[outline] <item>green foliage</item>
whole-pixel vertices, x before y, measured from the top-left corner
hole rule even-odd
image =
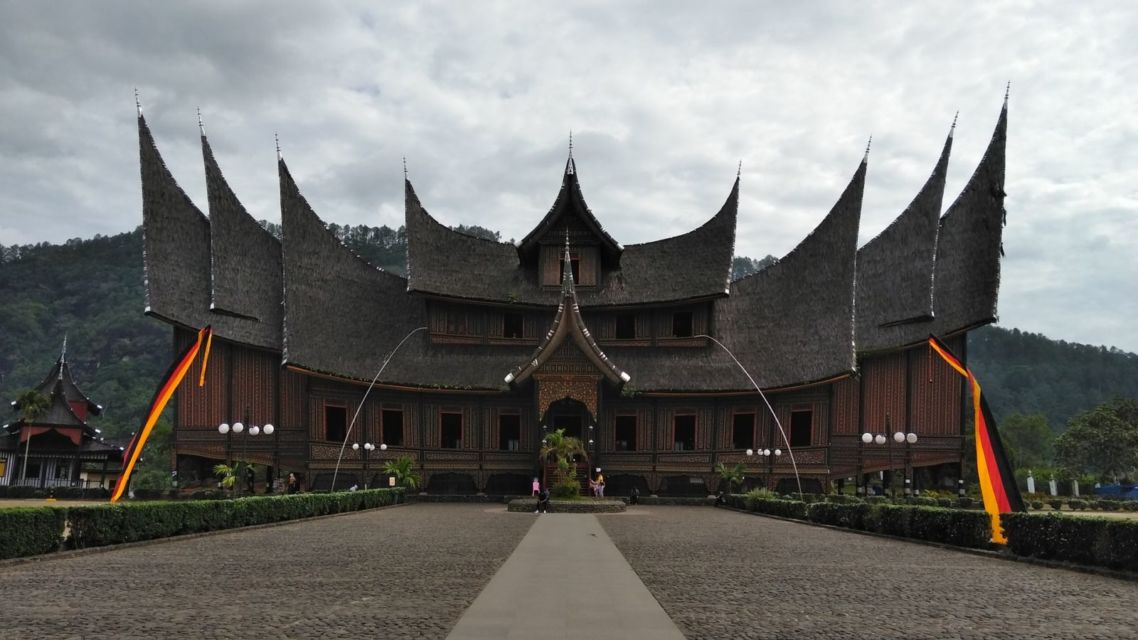
[[[0,559],[21,557],[53,552],[60,548],[63,541],[66,509],[50,507],[35,507],[33,508],[22,508],[0,509],[0,542]]]
[[[67,510],[71,528],[70,545],[76,548],[99,546],[290,520],[373,508],[403,502],[403,490],[377,489],[363,491],[253,497],[231,500],[131,503],[123,503],[86,507],[75,507]]]
[[[1115,482],[1138,467],[1138,404],[1134,400],[1117,398],[1071,419],[1066,432],[1056,439],[1055,445],[1056,457],[1063,466],[1074,472],[1091,472]]]
[[[554,485],[551,490],[551,494],[558,497],[567,497],[571,495],[580,495],[580,486],[576,478],[576,468],[575,459],[578,455],[583,457],[587,455],[586,451],[580,439],[572,436],[565,436],[565,429],[557,429],[543,437],[539,459],[552,462],[556,465]]]
[[[981,385],[1002,431],[1005,421],[1013,414],[1029,415],[1042,414],[1053,428],[1060,430],[1072,416],[1092,408],[1116,396],[1138,398],[1138,354],[1128,353],[1112,347],[1094,346],[1052,340],[1042,335],[987,325],[968,334],[968,363]]]
[[[213,466],[213,473],[218,477],[220,486],[225,489],[232,490],[236,483],[236,465],[230,465],[223,463],[218,463]]]
[[[778,262],[778,259],[772,255],[768,255],[761,259],[755,259],[743,256],[735,256],[732,262],[730,280],[734,281],[742,278],[762,270],[769,266]]]
[[[999,423],[999,431],[1014,468],[1032,467],[1039,468],[1051,463],[1053,444],[1055,436],[1043,414],[1025,415],[1014,413]]]
[[[33,389],[29,389],[20,394],[16,401],[21,420],[27,423],[31,423],[35,421],[49,410],[52,402],[48,396]]]
[[[406,454],[393,460],[387,461],[384,465],[384,472],[392,476],[396,479],[397,486],[409,489],[417,489],[420,485],[421,479],[414,469],[414,459]]]
[[[730,493],[736,488],[741,487],[744,481],[744,476],[745,466],[740,463],[733,466],[735,467],[728,467],[721,462],[716,465],[715,470],[720,475],[720,489],[726,493]]]
[[[1095,565],[1138,572],[1138,521],[1115,519],[1080,517],[1052,513],[1047,515],[1025,514],[1001,514],[1001,522],[1008,540],[1008,548],[1017,555],[1041,558],[1086,565]]]

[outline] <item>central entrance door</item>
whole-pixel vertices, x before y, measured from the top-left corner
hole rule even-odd
[[[545,423],[549,426],[551,430],[564,429],[564,435],[580,439],[586,444],[589,438],[585,431],[585,425],[589,423],[590,416],[587,409],[581,402],[571,399],[563,399],[552,404],[547,414]]]

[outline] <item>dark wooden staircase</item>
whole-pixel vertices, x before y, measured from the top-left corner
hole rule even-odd
[[[581,461],[576,463],[576,471],[575,476],[580,486],[579,495],[586,496],[593,495],[589,488],[590,468],[588,461]],[[544,466],[544,473],[543,486],[551,488],[555,482],[557,477],[557,465],[552,463],[546,463]]]

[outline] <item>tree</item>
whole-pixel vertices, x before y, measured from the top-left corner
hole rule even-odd
[[[51,399],[41,392],[34,390],[28,390],[20,394],[16,401],[17,407],[20,413],[21,419],[24,423],[32,423],[47,412],[51,404]]]
[[[501,237],[500,232],[491,230],[477,225],[472,225],[468,226],[459,224],[453,229],[460,233],[484,239],[501,242]]]
[[[586,451],[580,439],[572,436],[565,436],[565,429],[559,429],[547,434],[543,440],[539,455],[540,459],[554,463],[556,467],[554,488],[552,493],[557,496],[566,497],[578,495],[580,491],[580,487],[577,481],[575,461],[576,456],[587,456]]]
[[[384,472],[394,477],[398,486],[410,489],[418,488],[421,480],[419,476],[414,470],[414,459],[409,456],[405,455],[393,460],[387,461],[384,466]]]
[[[1133,471],[1138,464],[1138,403],[1131,399],[1115,398],[1069,420],[1067,431],[1055,440],[1055,456],[1065,468],[1076,473],[1090,472],[1115,482]]]
[[[731,273],[730,280],[734,281],[760,271],[771,265],[776,264],[779,260],[772,255],[768,255],[761,259],[755,259],[744,256],[735,256],[732,261]]]
[[[737,488],[742,486],[744,481],[744,465],[739,463],[732,467],[728,467],[721,462],[716,465],[715,471],[720,475],[720,489],[726,493],[732,493],[732,488]]]
[[[1043,414],[1025,415],[1017,413],[1011,415],[998,426],[1003,441],[1006,445],[1012,462],[1015,467],[1039,468],[1050,464],[1052,460],[1054,435]]]

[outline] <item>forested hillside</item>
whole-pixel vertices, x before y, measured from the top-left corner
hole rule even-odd
[[[93,423],[112,437],[126,435],[137,427],[157,381],[173,357],[169,327],[144,315],[141,229],[121,235],[69,241],[65,245],[0,246],[0,400],[6,405],[21,391],[39,382],[57,359],[65,334],[68,338],[68,357],[78,383],[106,412]],[[1041,335],[987,326],[971,334],[968,357],[999,420],[1014,414],[1044,414],[1051,428],[1061,432],[1069,418],[1117,395],[1138,399],[1138,355],[1112,349],[1053,341]],[[404,228],[329,225],[331,230],[348,246],[378,266],[403,274],[406,243]],[[733,266],[734,279],[775,262],[771,256],[758,260],[738,256]],[[461,227],[461,232],[499,240],[498,233],[479,227]],[[15,418],[14,414],[0,417],[0,423]],[[265,225],[279,235],[279,226]]]

